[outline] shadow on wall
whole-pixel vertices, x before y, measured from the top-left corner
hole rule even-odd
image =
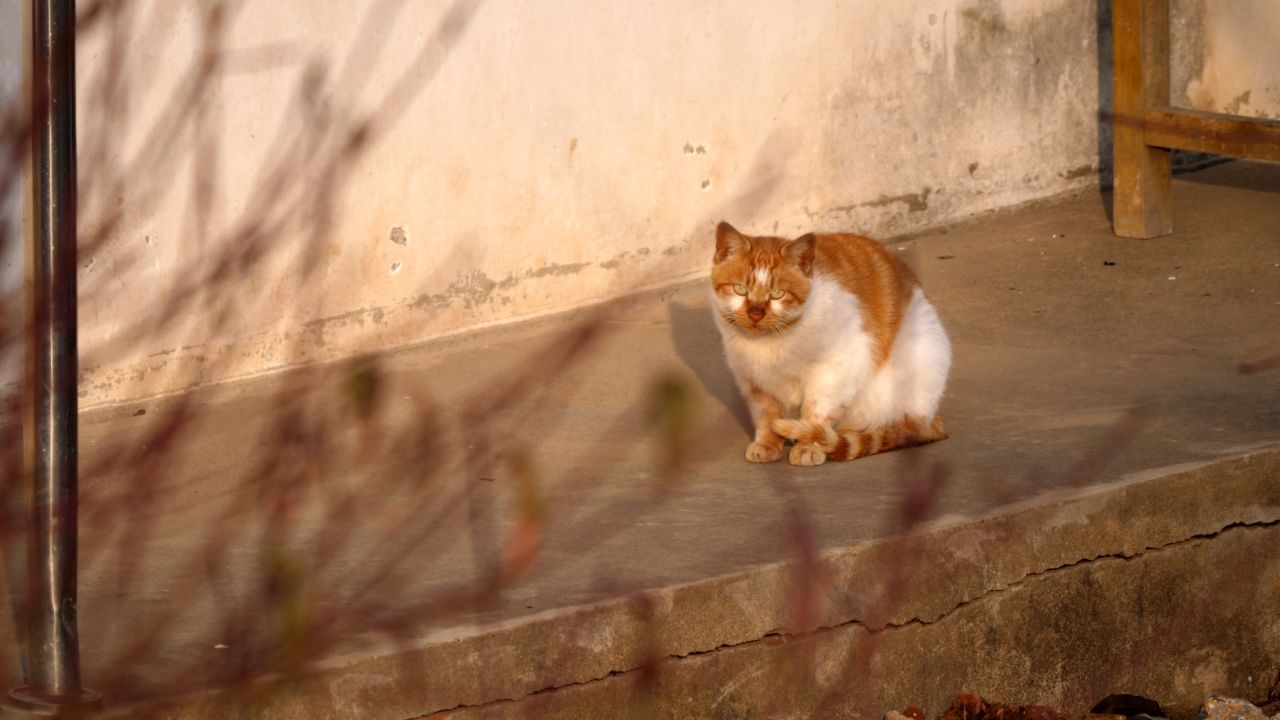
[[[685,297],[671,301],[668,305],[673,344],[682,362],[692,370],[706,391],[724,406],[735,418],[748,435],[752,433],[752,424],[749,413],[721,351],[721,341],[710,310],[702,304]]]
[[[1114,182],[1113,139],[1112,125],[1109,118],[1114,110],[1112,78],[1114,68],[1111,5],[1111,0],[1096,0],[1097,68],[1098,123],[1097,140],[1099,187],[1108,221],[1112,222],[1112,206],[1110,192]]]

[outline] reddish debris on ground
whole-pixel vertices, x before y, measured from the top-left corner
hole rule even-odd
[[[1060,720],[1059,714],[1049,707],[1037,705],[1025,706],[996,703],[987,703],[980,695],[961,695],[956,697],[951,706],[938,720]]]
[[[918,707],[913,705],[911,705],[903,710],[902,714],[914,720],[925,720],[924,712]]]
[[[988,708],[981,696],[975,694],[971,695],[960,695],[955,698],[950,708],[938,720],[978,720],[983,719]]]

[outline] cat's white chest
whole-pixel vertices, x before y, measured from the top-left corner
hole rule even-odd
[[[869,339],[862,330],[861,315],[856,300],[825,278],[815,278],[805,315],[790,332],[780,337],[748,337],[731,328],[721,328],[727,358],[737,377],[747,380],[789,407],[798,407],[816,381],[822,385],[826,375],[845,376],[855,367],[869,363]]]
[[[736,374],[788,405],[797,405],[802,400],[804,365],[797,362],[794,344],[788,341],[793,338],[747,338],[731,330],[725,337],[726,355]]]

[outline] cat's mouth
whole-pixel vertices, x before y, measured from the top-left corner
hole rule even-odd
[[[775,337],[784,337],[790,333],[793,328],[795,320],[774,316],[755,321],[748,319],[731,318],[730,323],[746,336],[754,338]]]
[[[750,321],[744,322],[734,319],[730,323],[739,330],[750,336],[761,336],[769,333],[773,326],[767,327],[755,322]]]
[[[722,317],[726,323],[748,337],[757,337],[781,334],[788,324],[776,319],[762,318],[759,322],[748,318],[741,318],[732,313],[725,313]]]

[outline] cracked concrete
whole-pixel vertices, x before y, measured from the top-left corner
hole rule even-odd
[[[1280,577],[1280,563],[1265,561],[1280,542],[1280,497],[1275,479],[1280,473],[1279,450],[1124,483],[1100,493],[1095,488],[970,522],[947,524],[913,536],[825,554],[823,573],[832,588],[821,624],[805,633],[755,629],[714,647],[672,653],[657,663],[660,679],[640,682],[641,668],[537,690],[519,703],[493,702],[457,717],[614,717],[645,696],[658,707],[657,717],[705,716],[725,698],[710,703],[706,693],[687,693],[688,687],[734,688],[741,711],[716,717],[880,717],[885,709],[915,704],[939,714],[954,695],[981,686],[985,695],[1080,709],[1117,688],[1143,687],[1149,695],[1193,709],[1212,686],[1185,679],[1192,650],[1240,651],[1238,644],[1223,648],[1223,622],[1231,622],[1230,638],[1253,633],[1252,661],[1214,678],[1225,684],[1233,674],[1256,681],[1239,693],[1266,696],[1280,644],[1280,622],[1266,611],[1280,600],[1280,585],[1267,585],[1264,573]],[[1035,632],[1046,621],[1080,609],[1069,605],[1032,605],[1009,611],[1007,596],[1044,582],[1072,589],[1081,572],[1101,573],[1095,590],[1116,606],[1114,617],[1093,620],[1135,625],[1124,632],[1181,633],[1183,622],[1196,625],[1175,641],[1187,645],[1186,653],[1158,651],[1131,660],[1133,679],[1114,679],[1114,662],[1095,664],[1096,676],[1080,669],[1089,659],[1063,654],[1071,649]],[[839,711],[821,715],[816,706],[788,705],[749,694],[813,693],[814,679],[795,679],[795,687],[778,686],[765,677],[750,693],[716,670],[678,661],[728,650],[761,653],[740,672],[749,673],[752,662],[795,662],[774,657],[778,643],[826,643],[812,636],[825,637],[832,631],[858,632],[858,642],[837,641],[839,663],[857,667],[879,687],[876,691],[815,681]],[[965,639],[983,629],[990,633],[1020,633],[1021,646],[998,646],[998,652],[1031,659],[1038,652],[1071,666],[1076,677],[1055,687],[1039,686],[1025,670],[1005,677],[985,667],[995,643]],[[1142,565],[1185,548],[1177,563],[1186,577],[1171,576],[1169,585],[1142,588],[1152,598],[1191,595],[1172,608],[1148,601],[1151,618],[1123,615],[1143,598],[1109,586],[1131,573],[1150,574],[1123,564]],[[1205,559],[1194,549],[1225,535],[1239,536],[1232,563],[1219,563],[1212,571],[1235,579],[1226,593],[1198,594],[1185,587],[1193,576],[1202,583]],[[1166,507],[1155,527],[1127,521],[1171,497],[1199,498],[1207,485],[1229,498],[1257,498],[1262,504],[1224,502],[1211,521],[1189,503]],[[978,526],[1006,552],[984,555],[983,566],[961,567],[954,558],[970,553],[966,537]],[[925,641],[913,638],[904,649],[887,639],[892,633],[942,625],[941,636]],[[663,647],[680,635],[673,618],[653,618],[651,631]],[[1040,555],[1028,540],[1041,534],[1060,537],[1059,549]],[[756,593],[787,588],[784,578],[762,576],[755,570]],[[894,598],[878,595],[886,583],[911,589]],[[990,618],[975,628],[963,616],[977,612]],[[926,657],[903,656],[907,649],[920,650],[920,643],[932,649]],[[1009,567],[1031,568],[1016,576],[998,577]],[[1229,596],[1248,586],[1249,602]],[[785,593],[771,599],[776,607],[787,607]],[[1061,535],[1067,526],[1075,526],[1080,533]],[[1182,606],[1195,607],[1195,614],[1182,613]],[[1123,644],[1119,635],[1102,641]],[[1179,678],[1177,686],[1159,679]]]
[[[1229,684],[1233,675],[1256,680],[1241,693],[1264,696],[1274,678],[1260,674],[1250,657],[1275,658],[1280,652],[1280,621],[1269,611],[1280,598],[1280,563],[1262,562],[1280,542],[1280,526],[1268,524],[1232,526],[1212,536],[1188,539],[1133,555],[1106,556],[1041,572],[958,607],[938,619],[872,630],[855,621],[800,636],[777,635],[682,658],[663,658],[652,670],[612,674],[599,680],[532,694],[518,702],[500,701],[440,714],[458,720],[528,717],[548,718],[623,717],[636,707],[645,706],[649,717],[786,718],[830,717],[879,718],[886,709],[918,704],[931,716],[945,708],[958,689],[981,687],[984,695],[1079,709],[1118,689],[1159,698],[1171,717],[1191,717],[1207,688]]]
[[[717,700],[706,707],[681,696],[674,704],[657,689],[636,686],[643,667],[631,670],[611,672],[600,677],[542,689],[529,694],[518,703],[498,700],[479,706],[459,706],[440,713],[437,717],[478,718],[526,717],[531,713],[538,717],[557,717],[560,712],[569,717],[620,715],[641,696],[652,693],[656,702],[665,707],[659,716],[686,717],[714,710],[742,686],[743,676],[728,679],[716,678],[714,684],[718,690]],[[1238,530],[1263,530],[1280,526],[1280,520],[1270,522],[1233,523],[1216,532],[1197,535],[1134,553],[1120,552],[1095,556],[1029,573],[1014,582],[990,588],[978,597],[963,600],[939,616],[926,619],[916,617],[873,627],[857,617],[835,625],[822,625],[807,634],[822,636],[832,631],[857,630],[865,633],[863,641],[867,653],[887,652],[880,647],[871,647],[867,638],[914,627],[922,628],[946,623],[976,603],[1005,601],[1000,596],[1015,592],[1049,577],[1099,563],[1140,560],[1186,546],[1192,546]],[[758,639],[665,657],[653,663],[663,679],[654,682],[660,686],[666,679],[691,669],[677,662],[726,650],[757,650],[776,646],[779,641],[802,642],[812,640],[807,635],[773,631]],[[872,696],[856,698],[858,702],[878,707],[904,707],[909,704],[923,704],[941,709],[949,703],[955,693],[927,691],[928,683],[904,684],[894,697]],[[575,688],[588,688],[603,695],[619,689],[603,687],[604,681],[630,683],[621,705],[603,708],[585,703],[581,697],[550,699],[548,695],[563,691],[579,692]],[[1147,695],[1181,699],[1187,710],[1193,710],[1201,694],[1199,685],[1194,690],[1162,688],[1147,691]],[[811,717],[814,708],[788,706],[770,717]],[[1096,695],[1076,693],[1077,697],[1055,697],[1041,702],[1090,704]],[[1009,697],[1027,698],[1028,686],[1004,678]],[[1268,653],[1280,651],[1280,642],[1268,642],[1272,625],[1256,628]],[[839,714],[843,717],[878,717],[882,714],[855,705]],[[1249,547],[1263,551],[1280,544],[1280,533],[1272,533]],[[1267,675],[1258,674],[1261,683],[1250,689],[1256,693],[1265,693],[1270,687]],[[1184,669],[1166,659],[1152,663],[1175,672]],[[829,688],[834,699],[849,694],[850,688]],[[762,706],[752,704],[746,716],[758,716]],[[1204,560],[1196,557],[1186,572],[1199,572],[1195,564]],[[1253,568],[1234,567],[1233,574],[1252,572]],[[849,648],[845,662],[857,662],[850,654],[857,649]],[[1184,588],[1172,587],[1166,590],[1172,593],[1186,592]],[[1171,624],[1179,618],[1166,616],[1162,621]],[[1034,647],[1019,649],[1028,654],[1036,652]],[[1048,610],[1041,606],[1035,612],[1043,616]],[[778,687],[767,687],[769,693],[777,693]],[[758,670],[751,670],[747,676],[759,675]],[[1104,692],[1108,692],[1105,683],[1098,682]],[[1280,594],[1266,595],[1267,602]],[[1153,592],[1154,588],[1146,587],[1143,592]],[[968,646],[957,648],[963,652]]]
[[[1178,232],[1162,241],[1122,241],[1111,235],[1102,201],[1092,192],[981,218],[889,244],[916,266],[953,337],[957,361],[944,409],[953,436],[940,444],[818,468],[748,465],[744,411],[721,357],[701,283],[644,295],[609,309],[587,356],[572,364],[562,358],[586,312],[412,349],[383,358],[389,414],[375,430],[391,444],[363,465],[327,461],[329,487],[361,490],[344,513],[343,551],[317,559],[306,553],[332,520],[319,496],[298,504],[293,550],[317,568],[315,613],[368,590],[386,607],[407,608],[471,588],[479,572],[467,513],[414,505],[469,487],[494,508],[486,520],[498,536],[514,527],[520,471],[498,464],[477,484],[464,466],[470,434],[441,430],[439,475],[408,483],[403,453],[424,439],[395,432],[422,422],[420,397],[455,426],[543,356],[555,370],[528,380],[529,398],[491,417],[494,430],[539,470],[546,510],[545,536],[532,569],[488,602],[420,611],[398,634],[351,634],[298,677],[261,683],[254,694],[184,696],[171,701],[164,718],[364,718],[398,720],[470,706],[460,717],[619,717],[649,708],[659,717],[871,717],[908,699],[934,711],[943,697],[961,690],[1077,709],[1103,691],[1145,691],[1170,701],[1216,691],[1254,695],[1276,671],[1278,556],[1274,553],[1280,505],[1280,388],[1272,371],[1240,374],[1280,353],[1280,167],[1233,162],[1175,180]],[[175,572],[210,539],[209,525],[236,503],[282,421],[290,430],[343,417],[341,406],[319,391],[292,414],[297,375],[281,374],[88,413],[80,423],[86,467],[187,412],[199,425],[128,522],[151,522],[149,552],[131,569],[119,549],[119,517],[92,511],[144,464],[85,473],[81,626],[87,682],[102,685],[119,645],[172,611],[183,619],[132,670],[130,690],[160,693],[196,663],[210,678],[229,670],[246,638],[226,635],[219,602],[252,592],[266,550],[255,533],[218,538],[227,566],[188,585]],[[695,407],[685,473],[666,479],[643,435],[654,378],[686,377]],[[935,466],[947,471],[923,524],[899,533],[904,497]],[[389,556],[404,558],[392,583],[362,587],[365,567]],[[347,366],[313,370],[304,387],[341,387]],[[812,572],[797,572],[798,546],[818,553]],[[360,428],[348,428],[341,441],[359,448]],[[338,613],[326,630],[361,619]]]

